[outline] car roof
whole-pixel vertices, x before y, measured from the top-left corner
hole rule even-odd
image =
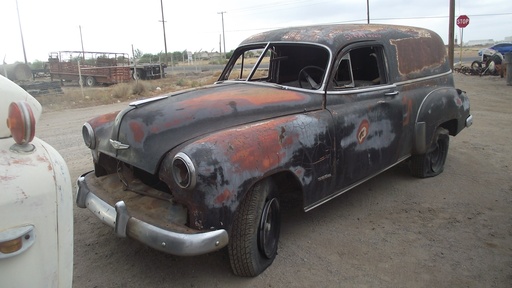
[[[447,72],[451,69],[448,60],[448,53],[443,41],[438,34],[430,30],[416,27],[381,24],[333,24],[329,25],[322,25],[293,27],[274,30],[253,35],[242,42],[237,50],[249,49],[253,45],[260,45],[271,42],[275,44],[282,43],[307,43],[321,45],[328,48],[332,55],[336,55],[349,44],[365,42],[380,45],[386,48],[387,54],[396,56],[387,58],[389,69],[393,75],[395,82],[410,80]]]
[[[285,28],[263,32],[252,36],[243,41],[240,45],[271,42],[294,42],[315,43],[325,45],[333,50],[337,50],[349,42],[376,40],[378,39],[387,41],[392,40],[409,39],[415,37],[428,37],[435,35],[438,37],[436,33],[427,29],[407,26],[380,24],[332,24],[326,25],[305,26]]]

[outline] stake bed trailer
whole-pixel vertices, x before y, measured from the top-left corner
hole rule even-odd
[[[128,82],[135,78],[140,79],[153,79],[161,77],[161,70],[166,67],[159,64],[141,64],[135,66],[131,64],[128,54],[124,53],[102,52],[60,51],[58,52],[51,52],[48,59],[51,79],[55,79],[54,78],[67,81],[79,81],[81,76],[84,85],[89,86],[94,86],[99,83],[104,84],[114,84]]]

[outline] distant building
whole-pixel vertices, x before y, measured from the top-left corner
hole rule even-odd
[[[471,40],[467,42],[466,43],[464,46],[481,46],[492,45],[496,42],[492,39],[485,39],[483,40]]]
[[[505,37],[504,40],[504,42],[512,42],[512,36],[508,36],[510,37]]]

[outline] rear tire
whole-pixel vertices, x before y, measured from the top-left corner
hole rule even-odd
[[[239,276],[252,277],[257,276],[270,266],[276,257],[280,231],[280,225],[279,202],[275,185],[269,178],[256,184],[247,194],[240,204],[235,215],[228,250],[231,266],[234,273]]]
[[[91,87],[95,86],[97,84],[96,79],[92,76],[87,76],[85,80],[85,82],[86,86]]]
[[[432,144],[427,153],[419,155],[415,155],[411,156],[411,174],[416,177],[423,178],[432,177],[438,175],[443,172],[446,159],[448,153],[449,143],[449,137],[448,130],[440,127],[436,131]]]
[[[132,74],[134,80],[144,80],[145,78],[145,74],[142,69],[137,69],[133,72],[133,76]]]

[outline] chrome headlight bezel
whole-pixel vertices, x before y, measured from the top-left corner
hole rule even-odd
[[[82,134],[85,145],[90,149],[95,149],[96,147],[96,138],[95,133],[92,127],[89,123],[85,123],[82,128]]]
[[[172,163],[172,172],[174,180],[179,187],[185,189],[192,189],[196,186],[197,176],[196,170],[194,164],[188,155],[182,152],[178,152],[174,157]]]

